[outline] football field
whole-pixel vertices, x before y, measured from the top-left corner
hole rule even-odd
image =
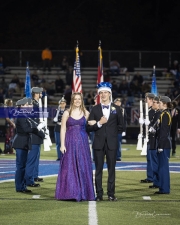
[[[44,178],[44,182],[41,182],[41,187],[31,188],[32,192],[31,194],[16,193],[14,186],[15,162],[15,155],[0,155],[0,224],[72,224],[109,225],[120,224],[124,225],[129,224],[179,224],[180,192],[180,159],[178,155],[180,152],[180,148],[178,145],[176,157],[170,158],[171,184],[171,193],[168,195],[155,195],[154,192],[158,189],[149,189],[149,184],[141,184],[139,180],[146,178],[146,157],[140,155],[140,151],[136,151],[136,145],[128,145],[122,144],[122,161],[116,163],[116,192],[117,202],[108,202],[106,194],[107,170],[105,162],[104,167],[103,179],[104,197],[104,201],[100,202],[93,201],[89,202],[58,201],[54,199],[55,188],[59,164],[56,160],[56,152],[54,144],[51,151],[45,152],[41,148],[40,176]],[[94,170],[94,162],[92,166]]]

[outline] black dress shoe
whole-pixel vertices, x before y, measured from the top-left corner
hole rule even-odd
[[[119,158],[117,159],[115,160],[117,161],[121,161],[121,159]]]
[[[140,180],[140,183],[152,183],[154,182],[147,179],[143,179],[145,180]]]
[[[158,191],[153,194],[170,194],[168,193]]]
[[[26,186],[33,187],[40,187],[40,184],[36,183],[32,184],[30,184]]]
[[[56,160],[56,161],[60,161],[60,158],[59,158],[57,159]]]
[[[16,192],[27,193],[31,193],[33,191],[26,189],[24,190],[18,191]]]
[[[108,196],[108,200],[111,201],[117,201],[117,198],[114,196]]]
[[[102,201],[103,201],[103,197],[101,196],[97,196],[95,199],[95,201],[99,201],[97,202]]]
[[[43,178],[40,178],[38,177],[33,179],[35,180],[33,181],[38,182],[43,182]]]
[[[156,188],[160,188],[158,186],[154,185],[150,185],[149,188],[153,189]]]

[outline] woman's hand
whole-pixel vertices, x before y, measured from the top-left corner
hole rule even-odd
[[[96,120],[91,120],[87,122],[89,123],[88,124],[92,126],[92,125],[96,124]]]
[[[66,147],[65,146],[61,146],[60,151],[64,154],[66,151]]]

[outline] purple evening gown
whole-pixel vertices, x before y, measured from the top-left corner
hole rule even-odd
[[[65,140],[66,152],[63,156],[60,162],[60,167],[59,171],[56,185],[55,198],[58,200],[74,200],[79,201],[84,200],[91,201],[95,200],[95,196],[94,192],[93,181],[92,165],[89,145],[88,140],[88,136],[85,129],[86,120],[84,116],[82,118],[77,120],[69,117],[66,124],[67,127]]]

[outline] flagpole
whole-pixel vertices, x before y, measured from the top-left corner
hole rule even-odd
[[[101,44],[101,40],[99,40],[98,55],[98,69],[97,80],[97,84],[99,84],[99,83],[104,81],[103,72],[103,66],[102,53]],[[100,102],[100,97],[98,93],[97,94],[97,104],[101,103]]]

